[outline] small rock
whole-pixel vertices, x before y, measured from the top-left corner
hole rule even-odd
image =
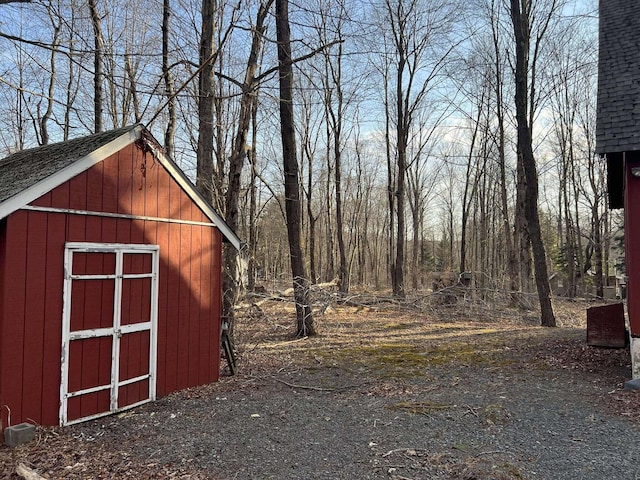
[[[625,382],[624,386],[624,390],[631,391],[640,390],[640,379],[633,379],[626,382]]]

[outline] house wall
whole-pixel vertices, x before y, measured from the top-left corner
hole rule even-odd
[[[63,292],[63,257],[65,242],[130,243],[158,244],[160,252],[157,369],[157,395],[162,396],[177,390],[218,380],[219,371],[219,334],[221,303],[221,233],[213,226],[23,210],[18,210],[6,219],[4,241],[0,246],[5,263],[0,284],[0,405],[10,408],[12,425],[29,419],[44,425],[58,424]],[[160,164],[131,145],[34,201],[34,206],[176,219],[193,222],[211,223]],[[8,408],[2,408],[0,415],[4,428],[8,425]],[[88,363],[96,356],[94,352],[86,352]]]
[[[628,277],[627,290],[627,306],[632,336],[640,336],[640,209],[640,178],[631,174],[632,168],[640,167],[640,152],[632,152],[625,154],[625,238],[626,272]]]

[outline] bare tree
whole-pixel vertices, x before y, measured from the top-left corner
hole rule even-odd
[[[278,62],[280,98],[279,102],[284,172],[285,204],[292,276],[296,309],[297,326],[296,335],[300,337],[315,334],[311,306],[309,300],[309,286],[304,269],[304,260],[301,245],[301,227],[300,223],[301,217],[298,166],[296,151],[295,128],[293,109],[293,76],[289,19],[288,12],[288,0],[276,0],[276,26],[278,46]]]
[[[198,102],[198,130],[196,186],[206,199],[213,204],[214,200],[213,183],[213,151],[214,131],[213,118],[214,96],[214,74],[212,61],[215,54],[215,32],[217,28],[216,17],[218,5],[217,0],[202,0],[201,13],[201,34],[199,56],[200,71],[199,75]]]
[[[88,4],[94,33],[94,132],[101,132],[103,129],[103,57],[104,39],[102,31],[102,21],[97,8],[97,0],[88,0]]]
[[[526,220],[534,258],[536,284],[541,312],[541,325],[550,327],[557,326],[551,302],[549,282],[545,251],[540,224],[538,209],[538,176],[535,158],[533,150],[532,129],[532,92],[529,80],[531,29],[532,2],[525,0],[511,0],[511,15],[514,31],[516,55],[515,76],[515,104],[516,108],[518,161],[522,167],[525,184],[526,195],[524,200]],[[538,33],[536,44],[537,48],[548,24],[548,22]],[[547,22],[551,20],[549,15]]]
[[[251,126],[252,112],[257,100],[257,93],[258,79],[256,78],[265,30],[265,20],[274,0],[266,0],[261,3],[256,16],[256,22],[253,31],[252,43],[246,68],[244,80],[241,85],[240,109],[235,136],[228,169],[228,181],[225,199],[225,219],[230,228],[234,231],[238,230],[239,200],[241,181],[241,176],[245,158],[249,149],[249,130]],[[223,298],[223,313],[229,324],[230,333],[233,334],[234,314],[234,307],[237,297],[238,288],[237,281],[237,251],[232,248],[226,248],[224,253]],[[255,143],[250,149],[256,149]]]
[[[394,295],[401,297],[405,296],[404,274],[405,252],[405,216],[407,157],[410,134],[413,127],[415,118],[429,93],[433,83],[437,80],[449,55],[453,49],[453,45],[443,48],[439,42],[450,34],[453,23],[455,10],[453,5],[446,0],[426,3],[419,0],[385,0],[383,9],[389,23],[392,49],[390,53],[395,73],[394,97],[395,103],[391,116],[387,115],[394,122],[395,146],[395,191],[396,231],[395,260],[393,264],[392,283]]]
[[[490,29],[490,45],[487,51],[487,66],[491,67],[487,74],[492,76],[486,80],[492,87],[492,106],[491,117],[495,119],[495,132],[492,136],[495,145],[498,167],[499,208],[501,215],[501,242],[504,246],[504,258],[506,262],[506,271],[508,279],[508,288],[511,293],[511,304],[516,305],[522,305],[520,292],[520,275],[514,242],[514,225],[511,219],[512,215],[510,205],[508,163],[506,152],[508,107],[505,101],[505,86],[508,82],[507,71],[505,67],[510,60],[507,56],[508,49],[505,45],[505,37],[502,19],[505,3],[501,0],[483,0],[483,9],[486,13]],[[528,260],[519,263],[524,268],[528,268]]]
[[[330,16],[325,14],[322,21],[326,22],[330,18],[334,19],[334,23],[331,27],[338,43],[334,52],[324,51],[324,64],[325,68],[324,83],[325,98],[324,103],[328,124],[333,142],[335,211],[335,229],[338,246],[339,272],[339,291],[346,294],[349,290],[349,271],[344,237],[343,190],[342,178],[343,170],[344,116],[345,102],[343,70],[344,54],[344,39],[343,24],[345,20],[346,8],[344,1],[340,1]],[[328,43],[327,33],[328,25],[324,24],[321,33],[324,42]]]
[[[173,77],[170,69],[169,56],[169,52],[170,48],[169,41],[171,26],[171,4],[170,0],[163,0],[162,44],[162,71],[167,102],[168,115],[164,138],[164,143],[167,153],[170,158],[175,159],[175,134],[177,118],[175,93]]]
[[[53,31],[52,46],[50,57],[50,74],[47,95],[46,110],[41,118],[40,123],[41,144],[45,145],[49,143],[50,134],[49,136],[48,124],[52,119],[54,107],[55,85],[57,80],[56,57],[56,51],[59,46],[62,20],[59,15],[55,15],[51,2],[47,7],[47,13],[51,23]]]

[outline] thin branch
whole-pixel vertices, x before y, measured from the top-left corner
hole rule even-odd
[[[321,46],[305,55],[296,58],[287,63],[291,65],[295,64],[313,57],[313,56],[336,44],[345,42],[342,40],[337,40]],[[279,67],[277,66],[269,69],[265,71],[255,78],[255,82],[259,82],[264,78],[271,75],[276,73]]]

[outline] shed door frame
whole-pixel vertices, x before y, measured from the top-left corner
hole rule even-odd
[[[62,330],[61,379],[59,425],[69,425],[108,415],[123,410],[129,409],[156,399],[157,341],[159,245],[68,242],[65,244],[64,261],[64,288]],[[80,340],[100,337],[112,337],[111,372],[111,383],[73,392],[69,392],[69,378],[70,342]],[[72,285],[74,280],[110,280],[114,280],[113,319],[111,328],[105,328],[71,331],[71,311]],[[119,379],[120,341],[122,334],[149,331],[149,373],[142,376],[122,381]],[[151,281],[150,303],[150,317],[148,321],[121,326],[122,279],[140,279],[149,277]],[[72,420],[68,420],[67,402],[69,398],[96,392],[103,390],[110,390],[110,410]],[[115,254],[115,272],[111,274],[93,274],[73,275],[73,257],[74,253],[104,253]],[[149,388],[148,398],[123,407],[118,407],[118,387],[148,379]],[[150,273],[123,274],[123,257],[127,254],[148,254],[152,256]]]

